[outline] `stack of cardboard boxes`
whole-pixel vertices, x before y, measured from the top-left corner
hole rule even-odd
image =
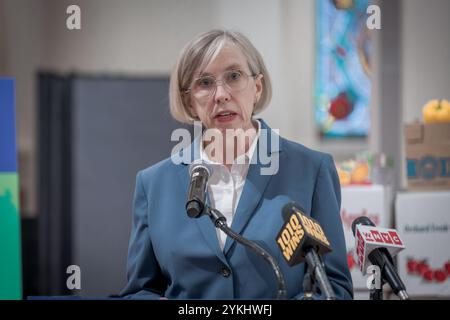
[[[405,137],[407,185],[409,190],[450,190],[450,123],[444,123],[424,124],[417,122],[417,123],[405,125],[404,130]]]
[[[396,226],[407,248],[398,255],[398,266],[399,273],[406,286],[409,293],[414,297],[450,297],[450,123],[437,123],[429,124],[413,123],[404,126],[407,182],[407,191],[397,193],[395,208]]]

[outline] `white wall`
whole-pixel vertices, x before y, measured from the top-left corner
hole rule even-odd
[[[41,57],[41,47],[43,12],[43,8],[39,1],[7,0],[0,0],[0,76],[10,76],[16,78],[16,102],[17,106],[16,115],[17,138],[19,154],[19,176],[21,185],[28,198],[23,212],[27,213],[35,211],[36,197],[35,189],[36,181],[36,171],[33,163],[36,158],[36,90],[35,73]]]
[[[4,2],[0,1],[0,75],[5,75],[6,73],[6,54],[4,50],[6,46],[6,33],[7,35],[6,29],[5,31],[6,25],[4,15],[5,15],[5,11],[3,7],[3,3]]]
[[[65,27],[65,9],[70,1],[47,2],[48,16],[45,31],[45,53],[41,64],[46,68],[66,71],[75,70],[83,72],[119,72],[136,74],[169,73],[181,48],[196,34],[218,26],[239,30],[248,36],[264,57],[273,81],[274,93],[271,106],[263,115],[272,126],[279,128],[285,136],[297,140],[301,138],[310,143],[309,132],[312,122],[311,108],[313,65],[313,45],[303,48],[301,43],[313,43],[313,28],[314,0],[296,1],[251,0],[241,1],[237,0],[157,1],[134,1],[130,2],[105,0],[78,1],[82,11],[82,31],[68,31]],[[304,110],[307,123],[298,130],[298,125],[294,119],[302,115],[298,110]]]
[[[401,85],[402,115],[403,123],[408,123],[422,118],[422,107],[428,100],[445,98],[450,101],[450,0],[431,0],[427,1],[417,0],[403,0],[402,4],[401,51],[402,60],[400,81]],[[401,186],[406,187],[406,170],[403,164]],[[404,139],[402,139],[402,154],[404,159],[405,155],[404,148]]]
[[[443,98],[450,99],[450,1],[446,0],[403,0],[402,37],[402,92],[403,118],[406,123],[422,117],[421,108],[429,100],[435,98]]]

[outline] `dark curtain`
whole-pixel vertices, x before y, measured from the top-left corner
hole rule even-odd
[[[38,253],[39,295],[60,295],[69,293],[66,284],[67,275],[65,270],[70,264],[72,252],[71,235],[71,154],[71,86],[72,80],[70,76],[60,76],[48,73],[38,73],[39,102],[38,111],[38,192]]]
[[[84,297],[105,297],[118,294],[126,283],[126,260],[132,217],[132,204],[136,173],[140,170],[167,158],[178,141],[171,141],[171,135],[175,129],[186,128],[193,136],[192,127],[180,124],[171,118],[168,104],[169,76],[143,77],[104,75],[85,75],[75,74],[64,76],[47,73],[39,73],[39,101],[38,182],[38,233],[39,295],[50,296],[71,294]],[[66,271],[69,265],[78,265],[81,271],[81,289],[69,291],[65,285],[69,275]]]

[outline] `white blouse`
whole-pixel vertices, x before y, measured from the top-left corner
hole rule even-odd
[[[212,174],[208,181],[208,192],[210,201],[212,207],[220,211],[225,217],[227,221],[227,225],[231,226],[233,218],[243,190],[250,162],[254,153],[260,133],[261,125],[259,121],[255,120],[258,125],[258,129],[257,134],[248,151],[235,159],[230,171],[225,165],[212,161],[206,154],[201,143],[200,144],[200,151],[201,159],[212,167]],[[220,229],[216,229],[216,230],[221,248],[223,250],[226,240],[227,235]]]

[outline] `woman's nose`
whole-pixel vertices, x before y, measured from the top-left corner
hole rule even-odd
[[[218,103],[222,103],[227,102],[231,99],[230,94],[225,85],[226,84],[219,83],[221,84],[217,84],[216,88],[215,97],[215,102]]]

